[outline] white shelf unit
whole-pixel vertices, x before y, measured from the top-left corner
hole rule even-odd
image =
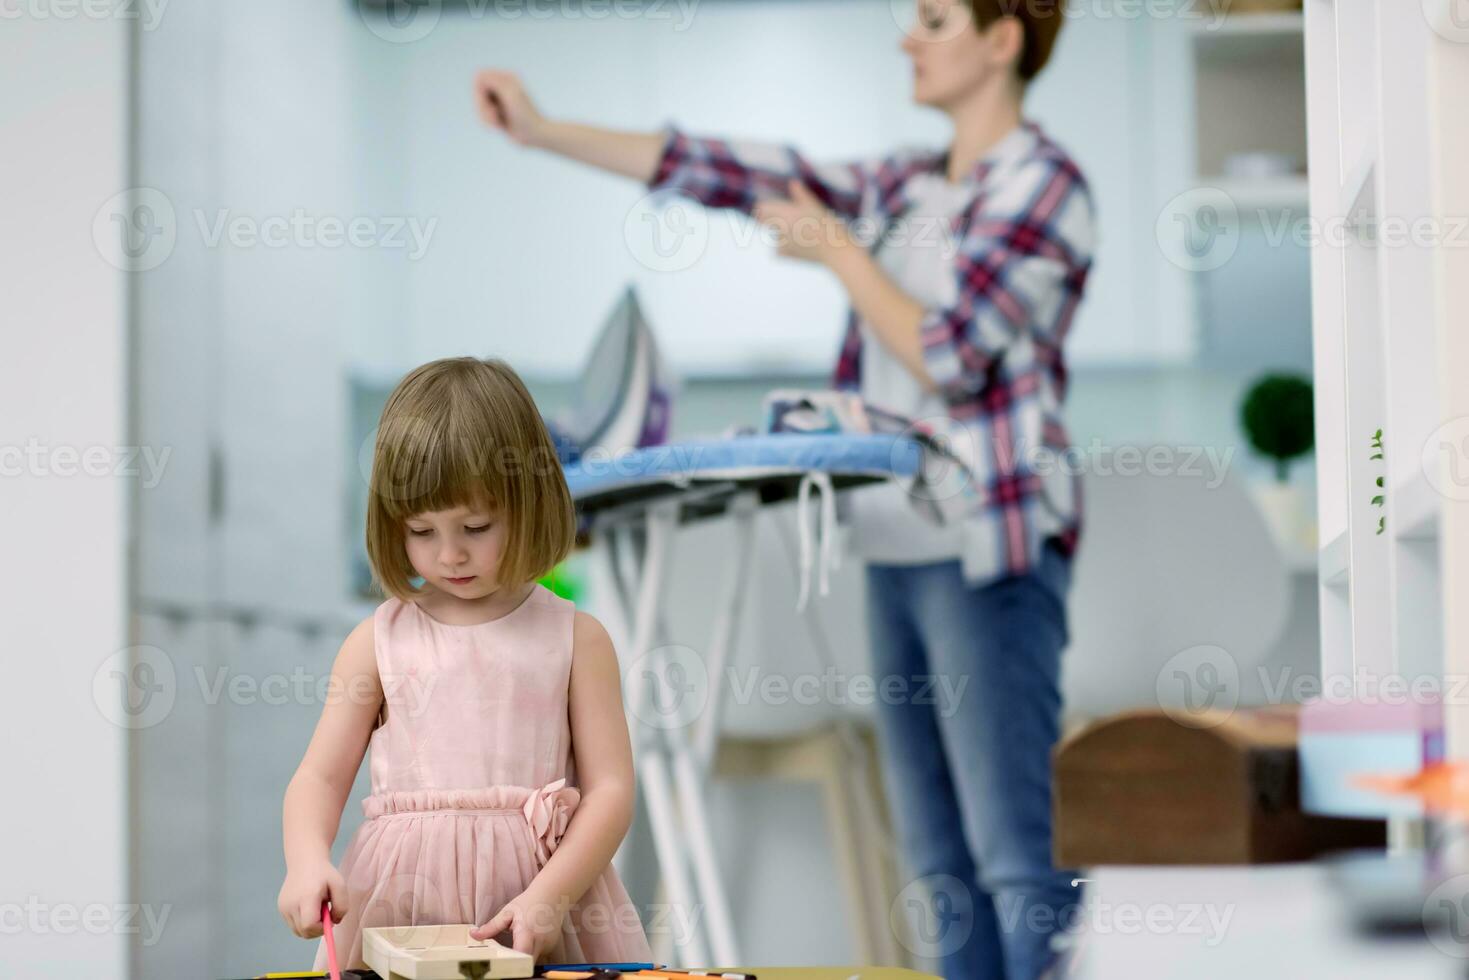
[[[1167,195],[1195,209],[1216,208],[1221,200],[1214,192],[1180,196],[1179,191],[1221,191],[1233,213],[1209,215],[1250,249],[1281,234],[1286,247],[1298,249],[1295,232],[1308,210],[1303,20],[1299,13],[1233,13],[1222,19],[1162,20],[1154,27],[1154,75],[1180,79],[1152,109],[1159,120],[1185,120],[1179,131],[1179,170],[1159,172],[1164,181],[1176,174],[1182,186],[1167,186]],[[1178,313],[1188,325],[1192,353],[1205,356],[1219,343],[1217,332],[1226,329],[1217,302],[1219,282],[1214,268],[1188,274],[1179,289],[1182,297]],[[1288,170],[1247,176],[1227,172],[1230,157],[1260,153],[1287,158]],[[1252,365],[1256,370],[1304,369],[1303,363],[1281,364],[1267,358]],[[1280,321],[1285,332],[1307,329],[1303,315]],[[1295,303],[1303,312],[1307,287],[1303,275],[1296,282]],[[1295,333],[1296,350],[1305,346]],[[1201,215],[1196,226],[1209,227]]]
[[[1307,205],[1305,177],[1299,172],[1306,164],[1303,34],[1303,18],[1299,13],[1263,14],[1233,14],[1217,24],[1203,20],[1191,32],[1195,130],[1194,145],[1196,184],[1225,190],[1243,212],[1284,208],[1303,211]],[[1296,172],[1253,178],[1227,176],[1224,163],[1230,155],[1243,152],[1271,152],[1292,158]]]
[[[1202,42],[1226,46],[1238,43],[1247,45],[1251,40],[1261,37],[1294,37],[1298,39],[1302,36],[1304,19],[1302,11],[1280,11],[1278,12],[1236,13],[1225,17],[1217,22],[1210,19],[1201,19],[1194,24],[1193,30]]]
[[[1432,234],[1453,231],[1452,216],[1469,214],[1469,119],[1447,94],[1461,92],[1469,75],[1469,45],[1434,31],[1429,18],[1385,0],[1306,0],[1304,13],[1310,204],[1313,231],[1312,288],[1323,681],[1354,676],[1360,694],[1375,675],[1434,676],[1465,671],[1469,649],[1453,600],[1469,557],[1464,520],[1448,470],[1434,441],[1443,423],[1469,414],[1469,345],[1462,336],[1469,299],[1464,249],[1434,248]],[[1449,709],[1449,752],[1461,756],[1469,746],[1469,705]],[[1371,460],[1373,433],[1382,428],[1386,459]],[[1466,453],[1463,439],[1446,450]],[[1428,235],[1408,234],[1417,221]]]

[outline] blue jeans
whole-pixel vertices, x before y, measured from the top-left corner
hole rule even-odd
[[[1049,937],[1077,917],[1080,892],[1071,886],[1072,871],[1052,868],[1050,752],[1059,735],[1060,657],[1067,640],[1065,600],[1070,578],[1070,560],[1049,545],[1038,569],[977,588],[964,583],[958,560],[916,565],[868,565],[867,570],[869,628],[878,695],[878,732],[884,781],[904,863],[912,882],[899,896],[903,905],[922,905],[913,951],[940,962],[946,980],[1033,980],[1052,964]]]

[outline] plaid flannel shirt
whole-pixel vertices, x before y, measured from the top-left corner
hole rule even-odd
[[[950,418],[922,427],[948,442],[968,467],[963,490],[937,509],[960,514],[965,580],[977,584],[1033,569],[1047,540],[1071,556],[1077,548],[1081,522],[1080,472],[1069,457],[1070,442],[1060,413],[1068,380],[1062,348],[1092,264],[1095,218],[1090,192],[1076,164],[1034,124],[1025,121],[964,177],[972,193],[947,228],[955,283],[954,302],[926,307],[920,326],[925,369],[939,387]],[[947,151],[909,148],[876,160],[834,164],[814,163],[789,146],[697,137],[669,124],[661,156],[648,188],[680,193],[710,207],[750,212],[757,200],[786,197],[788,180],[801,179],[836,215],[889,228],[908,206],[905,190],[916,176],[946,173]],[[839,390],[859,390],[862,336],[859,314],[851,310],[831,383]]]

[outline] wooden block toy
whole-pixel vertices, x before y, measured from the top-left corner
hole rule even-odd
[[[363,960],[384,980],[486,980],[490,978],[531,978],[534,973],[534,961],[530,955],[512,950],[493,940],[475,940],[470,937],[471,924],[436,925],[368,928],[363,931]]]

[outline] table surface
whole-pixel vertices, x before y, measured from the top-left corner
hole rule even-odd
[[[710,967],[705,969],[721,969],[727,972],[740,972],[754,974],[760,980],[859,980],[938,980],[942,979],[932,975],[904,969],[888,967],[839,966],[817,967],[776,967],[747,966],[743,967],[714,968]]]
[[[1352,928],[1346,908],[1323,864],[1309,863],[1244,867],[1105,867],[1088,870],[1087,910],[1069,978],[1076,980],[1106,980],[1113,977],[1268,978],[1330,977],[1334,980],[1379,980],[1388,976],[1432,980],[1464,977],[1467,960],[1437,949],[1422,932],[1390,938],[1372,937]]]
[[[728,968],[728,972],[741,972],[755,974],[759,980],[852,980],[857,977],[866,980],[942,980],[934,975],[905,969],[890,967],[837,966],[819,967],[770,967],[751,966],[736,968]]]

